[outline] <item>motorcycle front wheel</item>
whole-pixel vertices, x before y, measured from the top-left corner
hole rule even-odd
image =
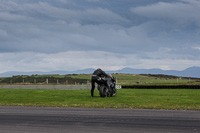
[[[117,93],[116,89],[113,89],[111,94],[110,95],[111,97],[115,97],[117,94]]]

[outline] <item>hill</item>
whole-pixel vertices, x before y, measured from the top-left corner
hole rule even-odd
[[[128,67],[120,70],[114,71],[105,71],[108,73],[116,73],[133,74],[157,74],[172,75],[182,77],[193,77],[200,78],[200,67],[190,67],[186,69],[181,71],[175,70],[171,70],[153,69],[140,69],[128,68]],[[57,71],[43,72],[37,71],[29,72],[11,71],[3,73],[0,73],[0,77],[12,77],[14,75],[48,75],[57,74],[61,75],[72,74],[92,74],[95,69],[91,68],[87,68],[89,69],[85,69],[74,71]]]
[[[186,69],[181,71],[175,70],[170,70],[154,69],[138,69],[128,68],[124,68],[120,70],[116,71],[109,71],[112,73],[118,73],[133,74],[157,74],[172,75],[182,77],[193,77],[200,78],[200,67],[190,67]]]

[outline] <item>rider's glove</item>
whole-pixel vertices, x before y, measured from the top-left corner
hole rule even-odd
[[[96,79],[99,81],[102,79],[100,78]]]

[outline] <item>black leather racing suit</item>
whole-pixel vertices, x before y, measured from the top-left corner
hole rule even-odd
[[[99,69],[98,69],[94,71],[91,79],[91,96],[93,97],[94,96],[95,82],[98,84],[98,79],[101,77],[108,77],[110,76],[106,74],[103,70]]]

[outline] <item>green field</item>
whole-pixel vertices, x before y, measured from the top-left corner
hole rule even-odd
[[[118,93],[116,97],[112,97],[102,98],[99,95],[97,90],[95,90],[95,97],[91,98],[90,95],[90,90],[44,90],[40,89],[36,90],[20,89],[0,89],[0,106],[42,106],[65,107],[77,107],[100,108],[126,108],[149,109],[171,109],[196,110],[200,110],[200,90],[186,89],[124,89],[118,90]],[[200,85],[200,79],[194,78],[188,78],[165,75],[153,75],[145,74],[147,75],[125,74],[112,74],[117,80],[117,84],[124,85]],[[46,79],[49,77],[48,84],[89,84],[91,78],[91,74],[73,74],[69,75],[38,75],[26,76],[20,75],[7,78],[0,78],[0,83],[3,84],[42,84],[47,84]]]
[[[134,84],[143,85],[189,85],[199,85],[200,83],[200,78],[179,77],[167,75],[163,75],[139,74],[141,75],[135,74],[113,74],[117,81],[117,84],[126,85],[136,85]],[[29,76],[21,75],[10,77],[4,78],[0,78],[0,84],[47,84],[47,78],[48,80],[48,84],[90,84],[91,74],[70,74],[68,75],[33,75]]]
[[[145,85],[156,85],[174,85],[181,84],[179,85],[194,84],[200,84],[199,79],[182,77],[178,77],[169,75],[154,75],[144,74],[146,75],[140,74],[112,74],[117,80],[117,84],[126,85],[140,84]],[[67,75],[73,78],[85,79],[90,80],[91,76],[92,75],[86,74],[80,74],[76,75]]]
[[[95,90],[95,97],[90,97],[90,90],[44,90],[40,89],[36,90],[22,89],[0,89],[0,106],[40,106],[63,107],[77,107],[100,108],[127,108],[134,109],[132,108],[143,109],[167,109],[190,110],[200,110],[200,90],[198,89],[140,89],[124,89],[118,90],[118,93],[116,97],[112,97],[102,98],[99,95],[97,90]]]

